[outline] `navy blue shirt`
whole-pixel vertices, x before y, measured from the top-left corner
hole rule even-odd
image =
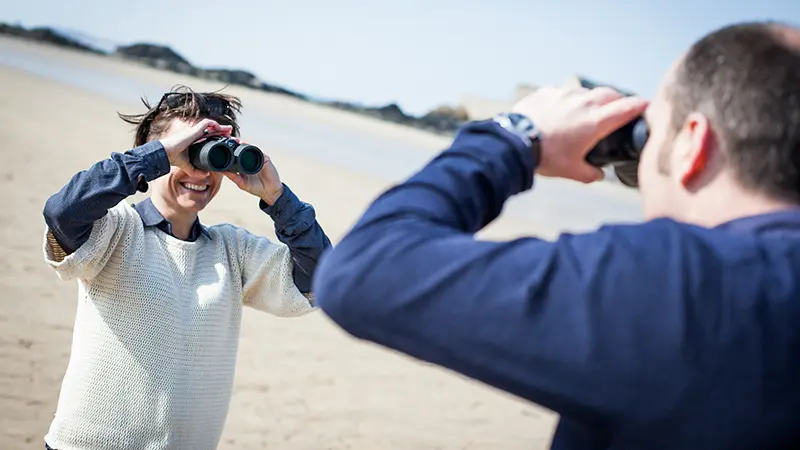
[[[153,141],[123,153],[112,153],[110,157],[95,164],[90,168],[75,174],[62,189],[47,200],[43,213],[47,225],[65,252],[72,253],[88,240],[94,222],[103,217],[110,208],[137,192],[137,186],[169,173],[170,167],[166,152],[159,141]],[[293,275],[295,284],[302,293],[311,292],[312,278],[321,254],[332,245],[317,220],[313,206],[301,201],[284,183],[284,191],[274,205],[268,205],[259,199],[259,207],[273,219],[277,238],[289,247],[294,262]],[[134,205],[142,220],[145,227],[154,227],[174,236],[170,222],[164,218],[149,199]],[[197,218],[190,232],[189,241],[195,241],[201,237],[212,238]]]
[[[564,234],[553,242],[530,237],[503,242],[477,240],[473,234],[498,217],[508,197],[532,188],[535,163],[532,151],[497,125],[488,121],[465,125],[450,147],[409,179],[380,195],[335,249],[323,256],[314,284],[319,307],[350,334],[451,369],[555,411],[562,417],[552,443],[553,449],[757,449],[800,448],[800,209],[737,220],[709,230],[661,218],[641,224],[609,225],[590,233]]]

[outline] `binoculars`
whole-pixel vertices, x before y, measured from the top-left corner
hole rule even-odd
[[[645,121],[641,116],[625,125],[597,143],[595,147],[588,153],[585,159],[590,164],[596,167],[612,166],[616,176],[623,185],[634,188],[638,187],[638,165],[640,156],[649,136],[649,130]]]
[[[228,137],[215,136],[188,146],[188,154],[190,163],[199,170],[222,172],[226,171],[244,174],[254,174],[260,171],[264,163],[264,155],[258,147],[252,145],[239,143],[235,139]]]

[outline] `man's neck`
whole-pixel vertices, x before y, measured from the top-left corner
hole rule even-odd
[[[800,205],[768,197],[762,194],[744,190],[740,188],[735,188],[716,195],[709,193],[705,195],[703,200],[699,199],[686,209],[682,220],[706,227],[714,227],[736,219],[771,213],[800,207]]]
[[[183,240],[187,240],[191,234],[192,227],[197,219],[197,213],[179,210],[164,203],[161,199],[154,196],[151,200],[158,211],[166,220],[170,222],[173,235],[177,238]]]

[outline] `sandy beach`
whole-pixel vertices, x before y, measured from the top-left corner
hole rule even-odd
[[[320,313],[298,319],[279,319],[246,309],[231,407],[220,449],[542,449],[548,446],[556,417],[549,412],[449,372],[347,337]],[[137,98],[123,102],[2,64],[0,59],[0,139],[3,144],[3,163],[0,167],[0,188],[3,194],[0,212],[0,288],[0,449],[40,449],[54,411],[62,377],[69,357],[77,290],[75,283],[60,281],[42,259],[43,220],[41,213],[45,200],[65,183],[72,174],[115,152],[128,150],[132,137],[130,128],[115,116],[117,111],[130,112]],[[335,243],[374,197],[389,185],[386,180],[316,160],[289,147],[265,146],[284,180],[304,200],[314,205],[321,223]],[[239,88],[227,89],[243,98],[245,115],[264,109],[279,110],[288,115],[408,142],[429,149],[431,157],[450,140],[387,123],[311,105],[283,97]],[[186,83],[198,90],[216,88],[213,84],[118,61],[3,38],[0,52],[8,48],[160,84]],[[256,200],[226,182],[217,198],[200,217],[205,224],[230,222],[274,239],[272,221],[258,210]],[[484,233],[488,237],[501,239],[538,232],[536,224],[503,216]]]

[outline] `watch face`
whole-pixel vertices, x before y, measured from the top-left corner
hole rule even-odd
[[[539,137],[539,133],[534,123],[527,117],[523,115],[514,113],[508,114],[501,114],[492,119],[508,132],[518,137],[523,144],[531,150],[534,157],[534,165],[538,165],[541,152]]]
[[[520,131],[525,132],[527,136],[530,131],[534,130],[534,126],[531,120],[525,116],[520,114],[514,113],[509,113],[508,116],[511,122],[516,129]]]
[[[523,115],[515,113],[511,113],[507,114],[502,114],[496,117],[494,120],[507,130],[519,136],[524,139],[529,146],[531,141],[537,137],[538,133],[534,124],[530,119]]]

